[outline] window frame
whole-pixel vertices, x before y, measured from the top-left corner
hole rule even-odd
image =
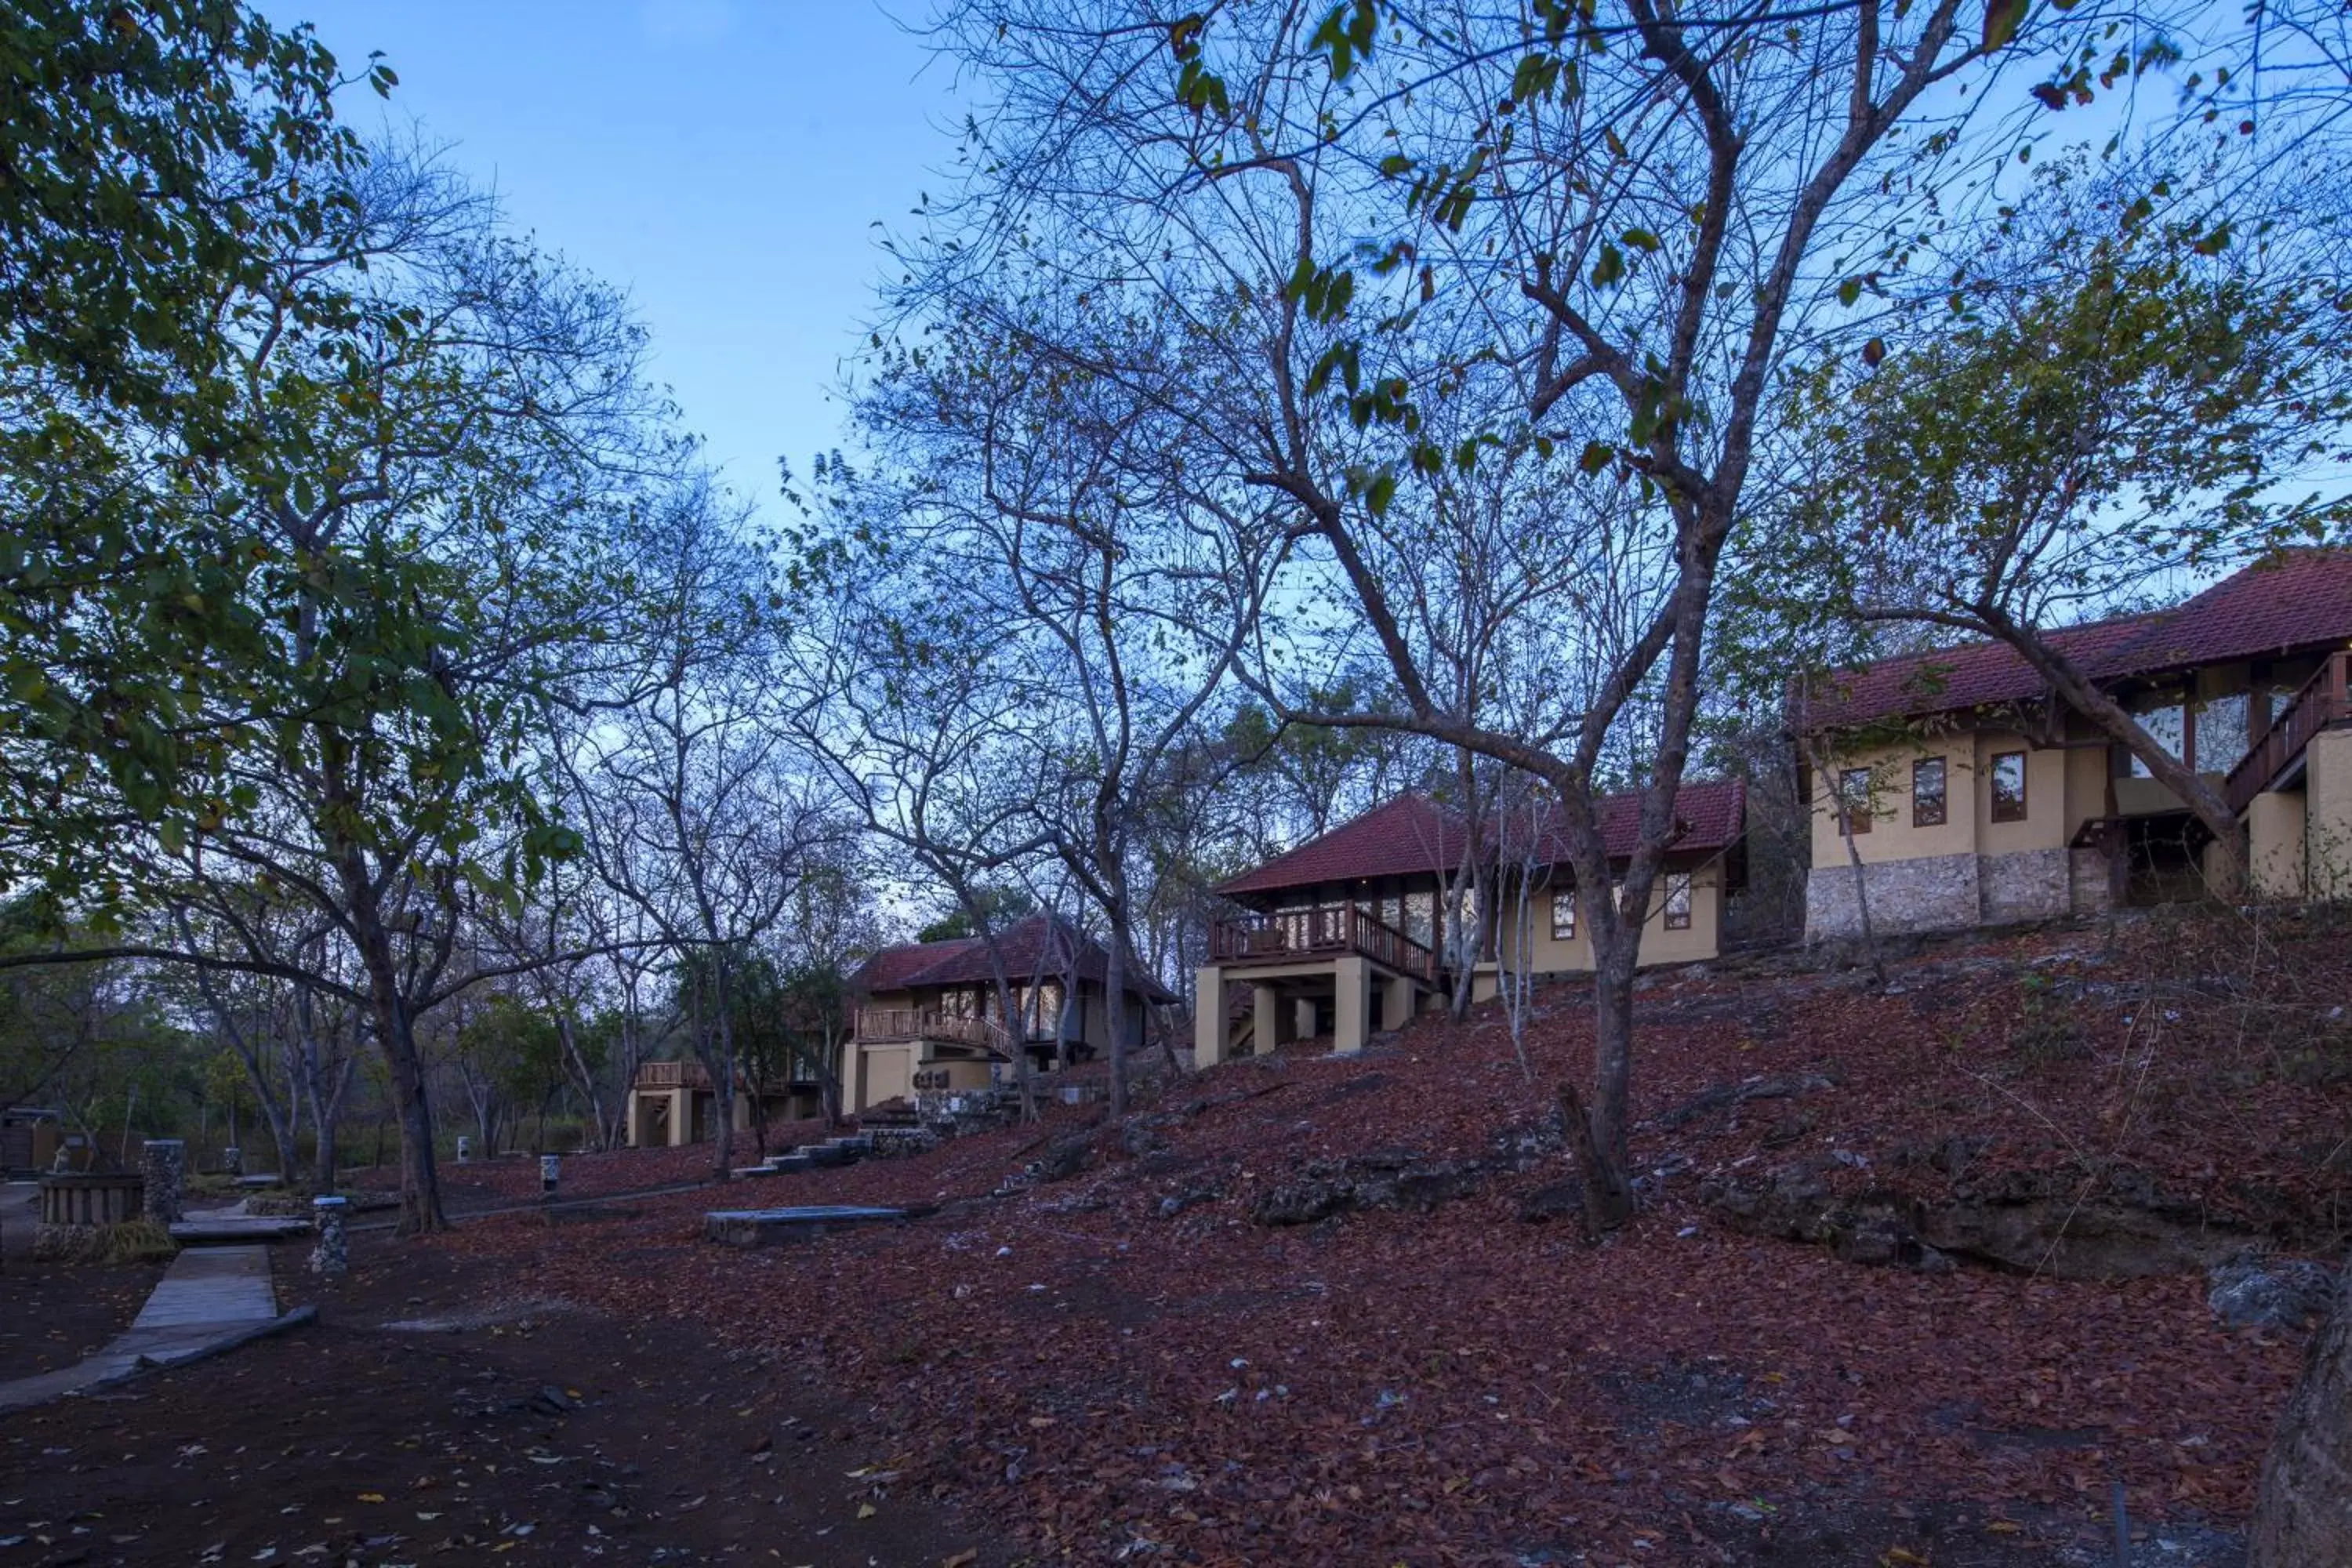
[[[1947,757],[1939,754],[1914,760],[1912,784],[1912,826],[1916,828],[1946,826],[1948,822],[1949,766]],[[1937,781],[1932,817],[1923,810],[1921,786],[1923,779],[1932,768]]]
[[[1685,871],[1665,871],[1662,902],[1662,928],[1665,930],[1688,930],[1692,928],[1694,895],[1693,872]],[[1677,910],[1676,904],[1678,896],[1681,908]]]
[[[2021,749],[1993,752],[1990,758],[1987,772],[1989,820],[1996,825],[2030,820],[2030,752]],[[2000,776],[2003,763],[2012,759],[2016,762],[2017,786],[2013,811],[2004,807]]]
[[[1874,812],[1873,802],[1874,789],[1872,767],[1839,769],[1834,782],[1833,812],[1841,808],[1847,834],[1857,837],[1870,833]],[[1849,791],[1850,783],[1858,776],[1864,784],[1858,801]]]
[[[1574,889],[1554,891],[1551,897],[1551,938],[1555,942],[1573,941],[1576,936],[1577,915]],[[1567,917],[1564,927],[1560,915],[1564,906]]]

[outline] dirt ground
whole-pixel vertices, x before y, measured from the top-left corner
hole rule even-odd
[[[858,1415],[782,1370],[722,1352],[689,1322],[629,1323],[572,1307],[512,1305],[512,1281],[495,1261],[362,1236],[346,1281],[315,1289],[294,1247],[273,1260],[282,1305],[317,1301],[319,1321],[206,1363],[17,1415],[0,1427],[0,1568],[257,1563],[380,1565],[419,1563],[780,1563],[822,1568],[1001,1563],[980,1535],[943,1505],[904,1492]]]
[[[28,1183],[0,1186],[0,1382],[35,1374],[70,1364],[130,1324],[160,1274],[160,1266],[72,1267],[34,1263],[31,1255],[36,1189]]]

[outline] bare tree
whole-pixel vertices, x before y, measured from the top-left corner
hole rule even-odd
[[[1381,713],[1324,713],[1286,704],[1281,718],[1409,730],[1536,776],[1554,793],[1595,956],[1595,1054],[1587,1186],[1596,1220],[1615,1225],[1632,1209],[1626,1148],[1633,967],[1691,744],[1717,581],[1759,459],[1776,456],[1771,378],[1788,363],[1864,337],[1864,275],[1937,208],[1947,222],[1965,216],[1939,175],[2002,133],[1970,118],[1987,99],[2039,113],[2023,93],[2000,98],[2004,63],[2070,47],[2108,22],[2100,5],[2045,16],[2006,7],[1965,35],[1958,0],[1889,12],[1876,5],[1687,19],[1639,0],[1604,16],[1547,4],[1524,17],[1459,6],[1220,10],[1167,28],[1117,0],[1071,12],[1028,0],[976,0],[951,12],[942,41],[990,81],[992,111],[975,129],[977,176],[922,247],[898,302],[908,321],[983,320],[1163,412],[1196,492],[1226,491],[1225,515],[1258,517],[1267,502],[1297,548],[1269,557],[1289,578],[1275,602],[1344,607],[1389,667],[1399,700]],[[1633,634],[1621,647],[1580,628],[1594,579],[1549,575],[1513,618],[1589,647],[1590,679],[1564,689],[1540,725],[1495,723],[1440,679],[1447,667],[1385,533],[1418,476],[1479,467],[1496,450],[1526,453],[1533,490],[1613,481],[1611,536],[1580,539]],[[1185,335],[1192,374],[1179,383],[1105,353],[1039,294],[1110,301]],[[1629,725],[1638,733],[1638,826],[1617,900],[1598,806]],[[1290,617],[1258,668],[1277,669],[1310,629]],[[1000,298],[987,281],[997,268],[1024,279]],[[1464,428],[1448,408],[1485,410]]]

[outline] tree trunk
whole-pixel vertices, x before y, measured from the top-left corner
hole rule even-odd
[[[714,943],[716,980],[715,1007],[715,1046],[704,1055],[713,1082],[715,1120],[714,1179],[726,1182],[731,1176],[734,1139],[733,1115],[736,1091],[730,972],[724,945]]]
[[[1116,1121],[1129,1113],[1129,1055],[1126,1025],[1128,935],[1124,923],[1114,917],[1106,966],[1105,1011],[1109,1037],[1109,1118]]]
[[[438,1191],[433,1121],[425,1070],[403,1002],[395,994],[386,1005],[380,997],[375,1028],[391,1070],[394,1114],[399,1129],[402,1183],[397,1235],[413,1236],[445,1229],[447,1224]]]
[[[1633,1028],[1633,943],[1639,936],[1620,931],[1603,938],[1603,922],[1594,921],[1594,1097],[1582,1120],[1583,1133],[1570,1132],[1582,1169],[1588,1215],[1595,1231],[1612,1230],[1624,1224],[1634,1213],[1626,1125]]]
[[[1859,930],[1865,957],[1879,989],[1884,990],[1889,982],[1875,938],[1869,909],[1865,869],[1852,826],[1851,811],[1817,736],[1808,736],[1804,744],[1816,776],[1822,780],[1830,799],[1835,825],[1846,850],[1857,908]],[[1810,824],[1811,802],[1805,803]]]
[[[2145,764],[2155,781],[2174,792],[2213,836],[2225,857],[2226,873],[2239,882],[2231,896],[2241,896],[2247,890],[2249,858],[2246,832],[2222,796],[2200,773],[2168,752],[2119,704],[2101,690],[2063,653],[2049,647],[2038,635],[1998,611],[1979,606],[1978,612],[1989,629],[2029,663],[2066,703]]]
[[[396,1235],[412,1236],[446,1229],[446,1220],[438,1191],[433,1120],[425,1066],[417,1047],[406,998],[402,994],[390,942],[362,868],[356,886],[349,866],[344,872],[357,949],[369,980],[373,1031],[390,1070],[393,1111],[399,1129],[402,1184]]]
[[[2249,1568],[2314,1568],[2317,1565],[2352,1563],[2352,1257],[2347,1257],[2338,1275],[2332,1314],[2309,1346],[2305,1370],[2290,1399],[2263,1469],[2252,1525]]]

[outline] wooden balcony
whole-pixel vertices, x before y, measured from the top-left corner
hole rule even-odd
[[[859,1008],[854,1017],[854,1037],[860,1042],[926,1041],[961,1045],[1010,1058],[1012,1047],[1008,1031],[992,1020],[950,1015],[930,1009]]]
[[[2352,721],[2352,652],[2338,652],[2326,658],[2309,680],[2290,698],[2245,755],[2229,773],[2223,784],[2224,799],[2233,813],[2244,813],[2255,795],[2274,787],[2318,732]]]
[[[683,1089],[706,1092],[713,1090],[713,1081],[707,1067],[696,1060],[667,1060],[641,1062],[632,1081],[634,1090],[661,1091]],[[788,1081],[782,1079],[764,1080],[761,1091],[772,1094],[815,1087],[814,1079],[794,1078]],[[749,1074],[738,1070],[739,1090],[750,1089],[751,1081]]]
[[[1238,966],[1287,963],[1328,956],[1359,955],[1397,973],[1433,980],[1437,973],[1434,950],[1387,924],[1359,905],[1340,905],[1289,910],[1216,922],[1210,931],[1210,959],[1214,964]]]
[[[693,1061],[649,1061],[639,1064],[633,1084],[634,1088],[645,1090],[687,1089],[709,1091],[713,1087],[709,1072],[701,1063]]]

